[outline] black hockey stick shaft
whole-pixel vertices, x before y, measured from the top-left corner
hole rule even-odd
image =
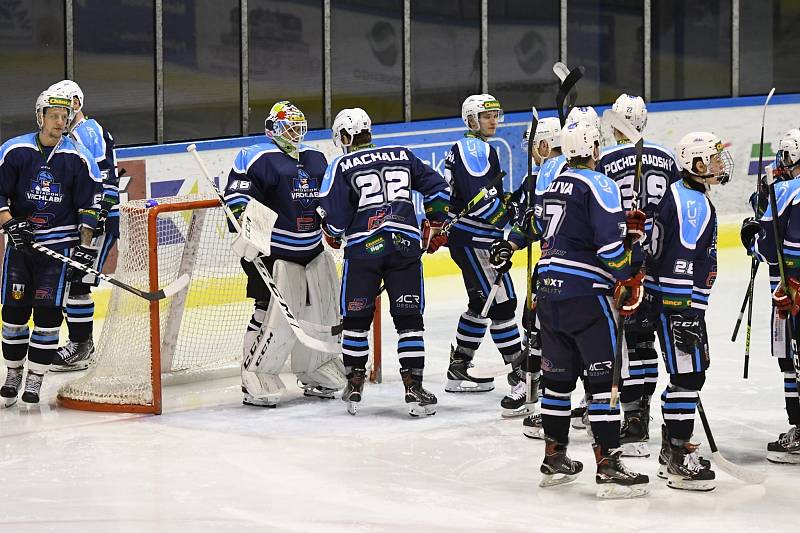
[[[562,128],[566,121],[566,117],[568,112],[565,108],[565,102],[568,96],[579,80],[583,77],[585,67],[579,66],[570,71],[566,78],[562,82],[559,87],[556,97],[556,106]]]
[[[527,339],[524,349],[524,356],[526,375],[526,403],[532,403],[532,376],[531,343],[534,317],[533,312],[533,287],[534,283],[533,276],[532,240],[530,237],[533,233],[533,220],[522,221],[528,224],[528,241],[526,249],[527,256],[526,261],[526,303],[527,313],[525,326]],[[538,126],[538,115],[535,106],[532,110],[532,115],[527,150],[527,159],[526,206],[525,217],[529,216],[531,203],[534,192],[533,163],[533,156],[535,133]]]
[[[752,296],[751,287],[754,281],[755,275],[753,271],[758,269],[759,262],[754,257],[751,262],[751,273],[749,283],[744,296],[731,338],[731,342],[735,342],[744,317],[744,315]]]

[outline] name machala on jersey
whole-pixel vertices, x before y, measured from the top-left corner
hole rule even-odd
[[[409,161],[409,157],[404,150],[400,149],[396,151],[374,151],[358,156],[345,157],[340,163],[340,170],[343,172],[357,166],[370,164],[375,162],[382,161],[392,162],[399,161]]]
[[[642,154],[642,164],[645,166],[657,167],[671,172],[673,169],[674,161],[672,158],[653,154]],[[632,168],[636,168],[636,159],[635,155],[629,155],[622,158],[608,162],[605,166],[607,173],[617,173]]]

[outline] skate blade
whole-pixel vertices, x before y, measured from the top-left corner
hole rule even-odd
[[[409,415],[413,417],[431,416],[436,414],[436,405],[420,405],[418,402],[409,404]]]
[[[571,421],[571,427],[574,429],[581,430],[586,429],[587,426],[582,422],[582,419],[578,418],[572,418]]]
[[[672,489],[683,490],[707,492],[715,489],[715,480],[699,481],[692,481],[684,479],[682,476],[673,474],[668,474],[667,481],[667,486]]]
[[[51,365],[49,369],[52,372],[62,373],[67,372],[81,371],[86,370],[89,366],[89,361],[81,362],[70,365]]]
[[[578,474],[568,474],[559,473],[555,474],[544,474],[541,481],[540,480],[539,486],[543,488],[551,487],[561,485],[569,483],[577,479]]]
[[[494,386],[493,382],[482,383],[478,383],[461,380],[452,380],[448,379],[445,388],[445,392],[452,393],[486,392],[494,390]],[[471,383],[472,385],[468,386],[464,385],[464,383]]]
[[[12,398],[3,398],[4,402],[4,407],[6,408],[10,408],[17,404],[17,398],[16,396]]]
[[[768,452],[766,459],[771,462],[777,464],[800,464],[800,452]]]
[[[630,443],[625,443],[621,445],[623,457],[637,457],[646,458],[650,456],[650,451],[647,442],[632,442]]]
[[[261,398],[250,396],[245,396],[242,401],[243,405],[255,407],[268,408],[276,408],[278,403],[278,399],[268,398]]]
[[[514,409],[509,409],[503,408],[501,414],[502,418],[517,418],[522,416],[526,416],[534,414],[535,410],[535,404],[524,404],[520,408]]]
[[[314,397],[322,399],[335,399],[334,390],[328,391],[308,390],[304,390],[304,396],[309,397]]]
[[[523,426],[523,435],[531,439],[544,440],[545,437],[543,428],[539,428]]]
[[[347,412],[351,415],[355,416],[357,414],[358,410],[358,404],[359,403],[350,401],[348,402],[347,403]]]
[[[596,497],[603,499],[627,499],[645,496],[650,493],[648,484],[628,485],[624,485],[613,483],[606,483],[598,486]]]

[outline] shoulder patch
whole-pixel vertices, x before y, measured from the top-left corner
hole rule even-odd
[[[11,138],[0,146],[0,164],[2,164],[7,154],[12,150],[16,148],[26,147],[38,150],[35,137],[37,133],[31,133]]]
[[[544,194],[548,187],[563,170],[566,164],[566,160],[565,156],[561,155],[560,156],[546,160],[542,165],[536,178],[535,192],[538,196]]]
[[[340,160],[345,155],[343,154],[337,156],[328,164],[319,190],[319,197],[327,196],[332,187],[337,168]]]
[[[490,153],[490,148],[489,144],[479,139],[473,138],[467,138],[458,140],[457,143],[462,163],[468,172],[474,176],[483,176],[489,171],[490,167],[489,157]]]
[[[233,168],[237,173],[244,174],[248,171],[249,167],[261,156],[266,153],[277,152],[281,150],[275,145],[264,143],[260,143],[241,149],[234,162]]]
[[[615,181],[600,173],[586,169],[568,170],[562,173],[563,176],[567,176],[583,182],[589,187],[598,203],[607,211],[611,213],[622,211],[621,194],[618,186]]]
[[[670,188],[675,202],[679,226],[679,232],[682,245],[686,248],[691,250],[695,249],[697,241],[704,232],[711,218],[711,209],[709,201],[705,194],[688,188],[681,182],[676,182]]]

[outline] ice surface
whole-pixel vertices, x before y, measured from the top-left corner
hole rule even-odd
[[[736,346],[728,342],[749,274],[749,260],[737,250],[720,252],[720,272],[708,315],[712,363],[702,397],[721,452],[730,460],[769,474],[764,486],[747,486],[719,471],[717,490],[706,494],[671,491],[656,476],[661,413],[654,407],[650,459],[628,459],[628,466],[651,475],[651,496],[639,500],[596,501],[591,447],[586,433],[572,430],[571,455],[587,466],[576,483],[548,489],[537,487],[544,443],[523,437],[520,419],[501,419],[499,401],[507,389],[501,358],[487,336],[476,360],[476,372],[497,375],[495,391],[470,395],[443,392],[449,346],[467,299],[458,276],[427,279],[425,340],[427,348],[426,386],[440,397],[437,416],[412,420],[405,411],[390,319],[384,316],[384,384],[367,386],[359,415],[349,416],[342,401],[303,398],[291,375],[283,376],[291,396],[275,410],[242,407],[237,379],[167,387],[162,417],[87,413],[55,407],[56,387],[74,376],[49,374],[45,379],[43,404],[37,408],[16,407],[0,412],[0,468],[5,488],[0,511],[0,531],[404,531],[408,533],[439,531],[681,531],[688,527],[705,531],[774,531],[791,529],[797,518],[799,466],[769,464],[764,458],[766,443],[787,429],[780,372],[768,352],[768,293],[765,268],[758,275],[749,380],[741,380],[744,330]],[[517,291],[524,295],[524,269],[514,270]],[[695,441],[706,442],[698,419]]]

